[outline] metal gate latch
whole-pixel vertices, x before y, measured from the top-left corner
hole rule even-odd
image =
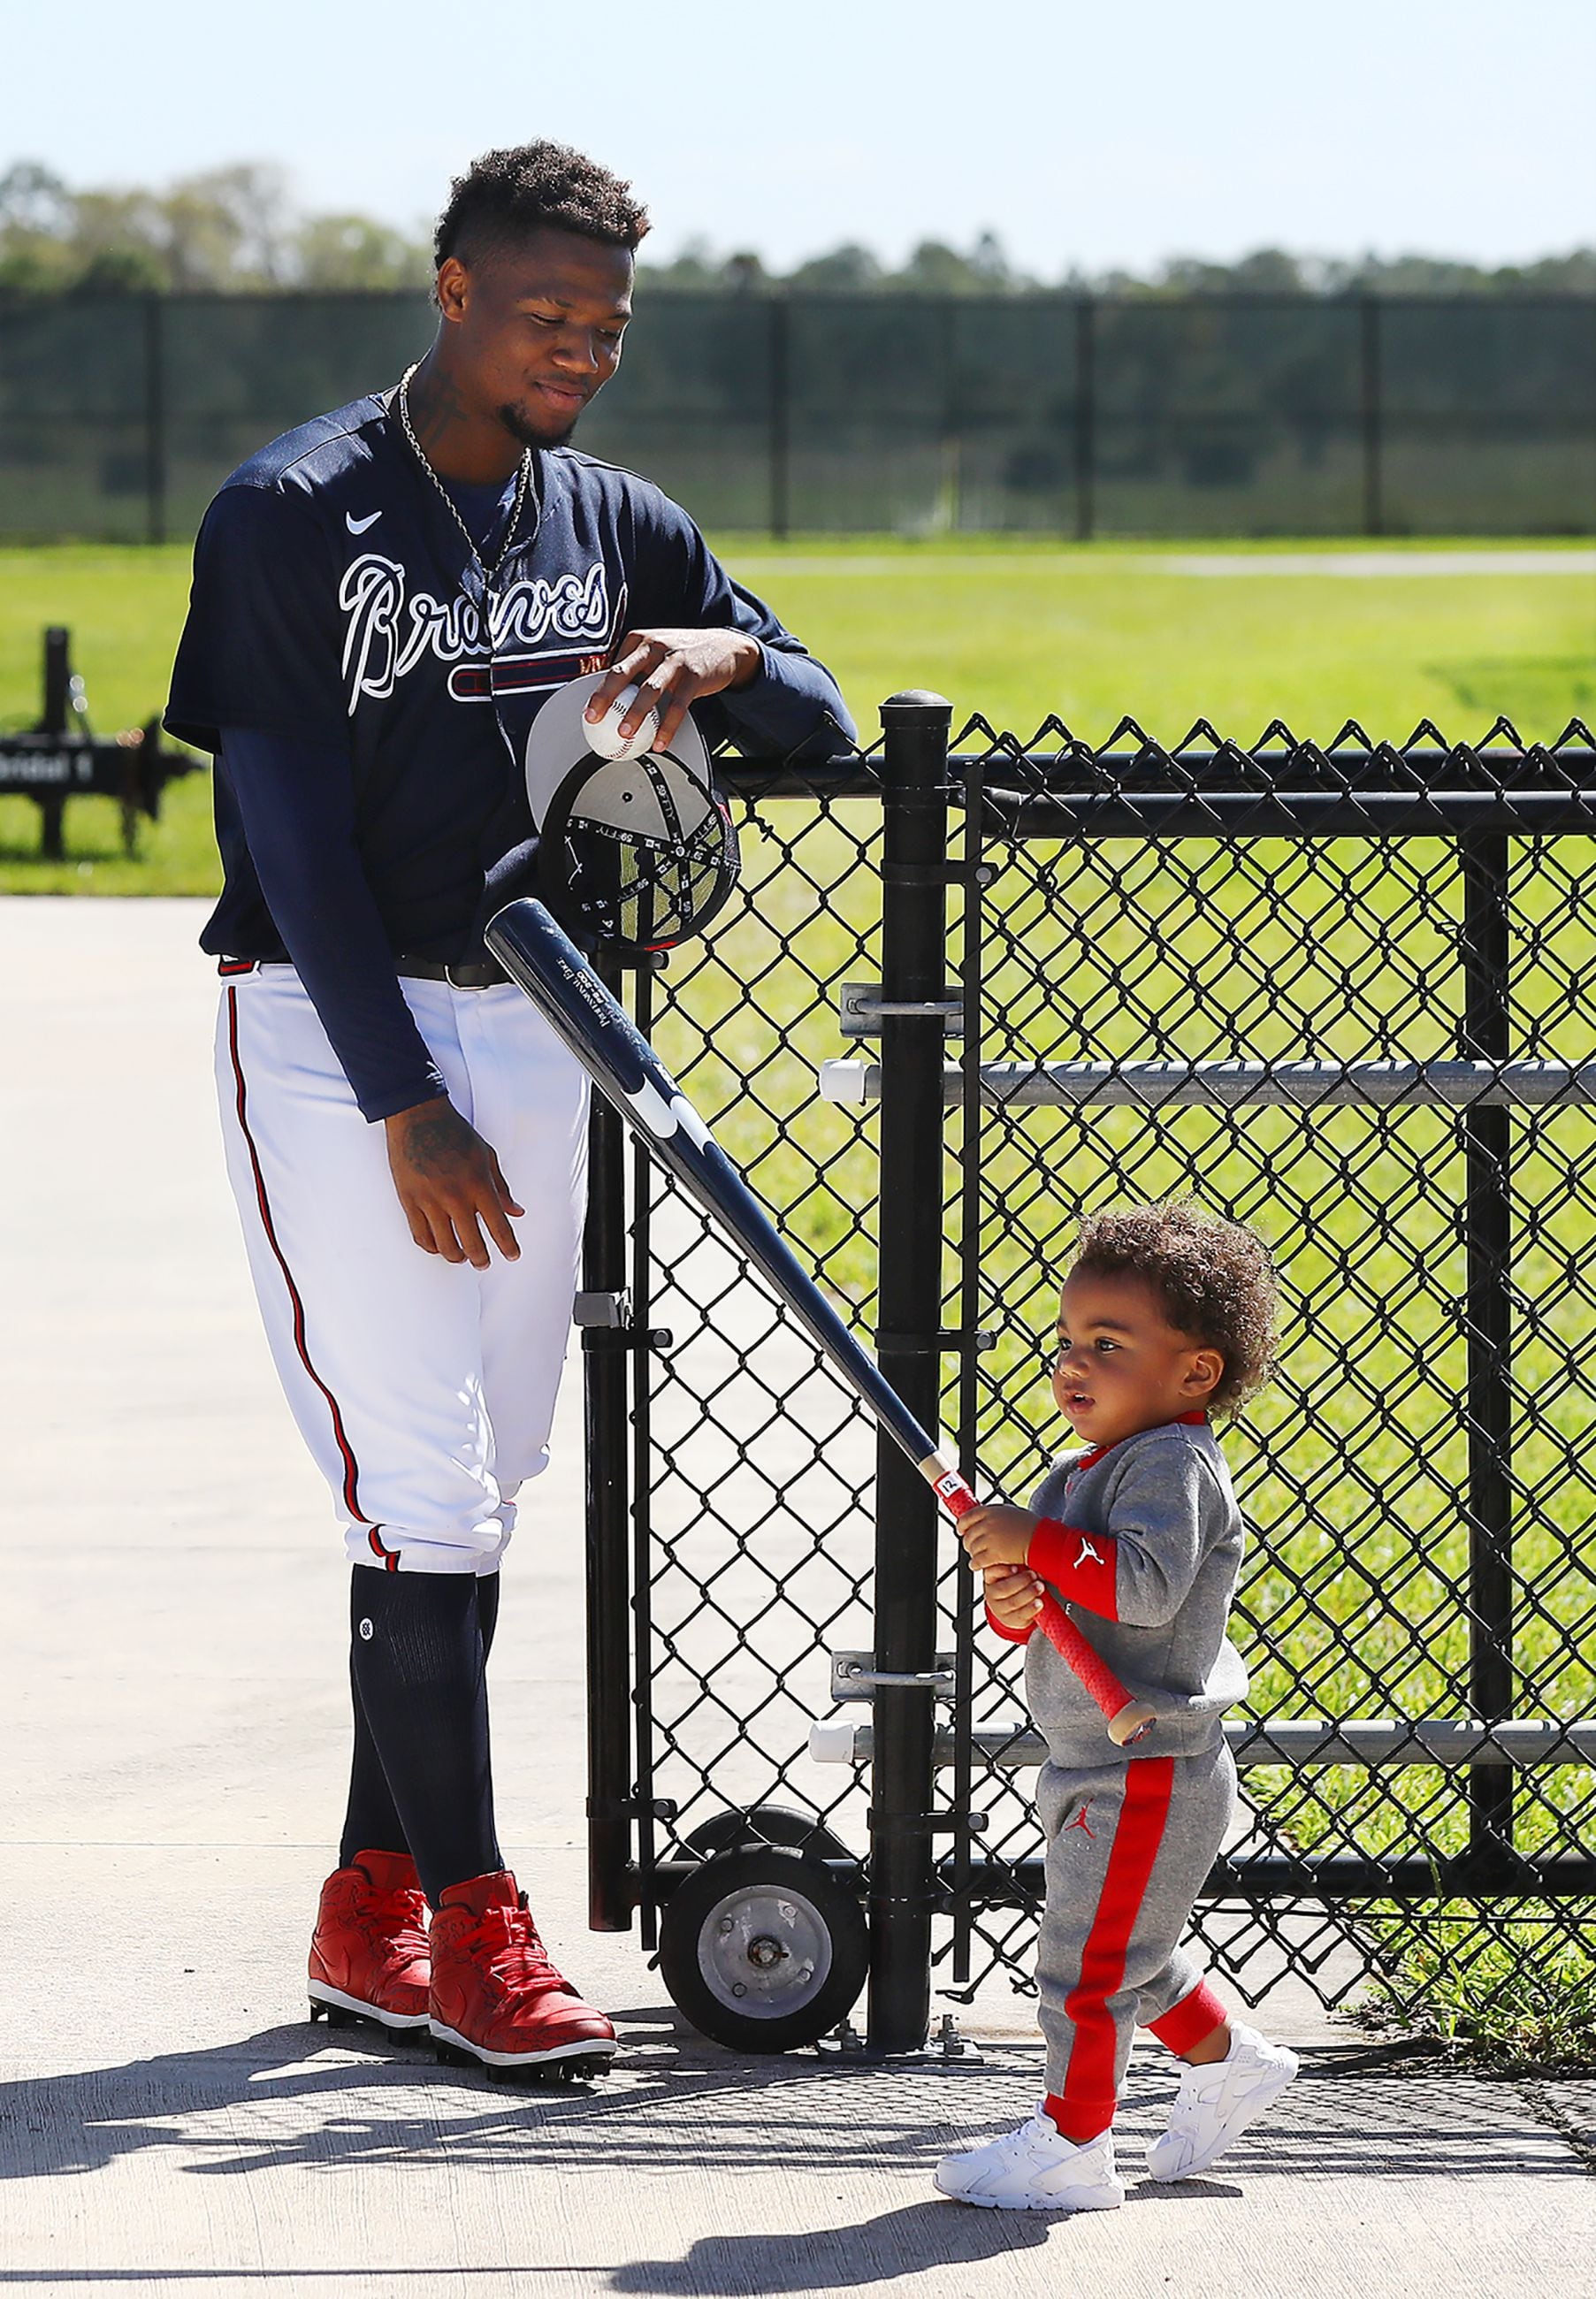
[[[927,1688],[940,1697],[952,1700],[955,1679],[955,1655],[938,1652],[933,1670],[910,1672],[885,1672],[877,1669],[873,1652],[841,1651],[831,1654],[831,1699],[839,1702],[869,1700],[877,1689]]]
[[[581,1332],[581,1347],[586,1353],[607,1349],[646,1351],[669,1349],[674,1339],[669,1329],[644,1329],[635,1326],[632,1300],[628,1291],[582,1291],[574,1296],[572,1323]]]
[[[880,982],[853,981],[840,984],[838,1010],[840,1032],[845,1037],[862,1038],[880,1035],[880,1025],[883,1017],[942,1017],[946,1036],[954,1037],[962,1035],[963,999],[957,996],[934,1000],[885,1000]]]

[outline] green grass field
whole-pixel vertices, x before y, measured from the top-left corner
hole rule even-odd
[[[1377,737],[1401,737],[1426,715],[1452,735],[1478,735],[1500,711],[1531,735],[1550,736],[1575,713],[1596,718],[1596,577],[1589,574],[1270,577],[1269,561],[1306,546],[1085,545],[961,537],[916,545],[877,538],[808,537],[780,544],[741,535],[725,539],[724,556],[836,670],[862,728],[874,729],[878,701],[899,687],[928,685],[948,694],[960,717],[979,710],[996,725],[1028,734],[1052,711],[1098,739],[1127,712],[1167,741],[1202,716],[1244,742],[1276,716],[1321,740],[1355,716]],[[188,553],[181,548],[64,546],[0,551],[0,724],[30,725],[38,710],[40,630],[51,621],[69,624],[97,729],[141,723],[160,707],[186,598]],[[161,825],[144,831],[138,859],[122,859],[117,811],[109,801],[77,800],[67,808],[67,862],[37,863],[37,812],[28,800],[0,799],[0,892],[201,892],[214,885],[206,785],[197,776],[172,788]],[[1165,572],[1172,560],[1231,557],[1264,571],[1228,577]],[[1470,545],[1384,545],[1394,568],[1417,554]],[[1367,544],[1313,544],[1314,553],[1365,554]]]

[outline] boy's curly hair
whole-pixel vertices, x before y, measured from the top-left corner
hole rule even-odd
[[[1268,1380],[1272,1372],[1277,1299],[1273,1266],[1268,1249],[1252,1230],[1207,1212],[1190,1200],[1172,1200],[1095,1215],[1082,1228],[1070,1269],[1104,1276],[1134,1275],[1152,1287],[1175,1330],[1222,1354],[1225,1369],[1209,1401],[1211,1410],[1232,1411]]]

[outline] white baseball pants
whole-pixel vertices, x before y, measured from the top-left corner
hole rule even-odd
[[[364,1120],[299,976],[287,965],[245,972],[223,983],[215,1056],[229,1174],[237,1200],[256,1292],[278,1374],[300,1431],[330,1486],[351,1561],[391,1570],[484,1574],[495,1571],[512,1531],[519,1487],[543,1469],[571,1315],[585,1199],[587,1092],[586,1077],[514,985],[463,991],[428,980],[405,979],[401,986],[457,1108],[493,1147],[524,1217],[513,1223],[521,1258],[478,1271],[424,1252],[413,1242],[389,1173],[384,1126]]]

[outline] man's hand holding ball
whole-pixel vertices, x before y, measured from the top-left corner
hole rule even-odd
[[[690,704],[702,697],[748,685],[760,672],[763,657],[758,641],[729,629],[628,631],[605,676],[586,707],[584,732],[592,750],[605,758],[632,758],[648,749],[669,751]]]
[[[655,747],[660,730],[657,711],[651,707],[635,733],[622,733],[622,722],[631,717],[638,694],[637,686],[626,685],[595,723],[591,704],[584,713],[586,739],[591,750],[603,759],[612,760],[630,759]]]

